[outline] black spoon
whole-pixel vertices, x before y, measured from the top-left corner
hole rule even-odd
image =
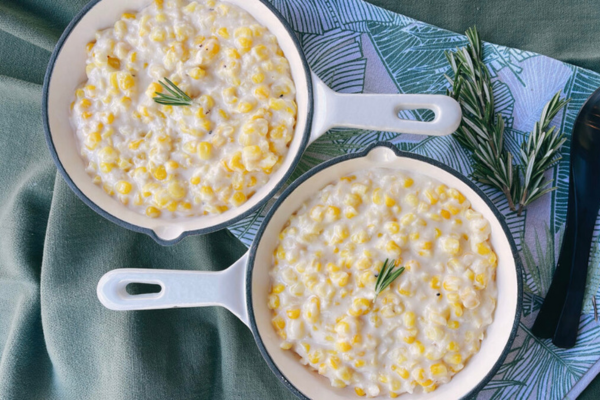
[[[553,342],[557,347],[568,348],[573,347],[576,341],[586,282],[593,230],[600,206],[600,88],[586,100],[575,121],[571,142],[571,160],[567,219],[563,241],[553,280],[540,311],[532,328],[532,332],[538,337],[547,338],[553,337]]]

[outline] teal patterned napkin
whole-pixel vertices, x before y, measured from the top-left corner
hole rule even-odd
[[[443,52],[466,44],[465,37],[374,6],[359,0],[271,0],[295,30],[312,70],[335,91],[349,93],[445,93],[448,84],[443,75],[450,70]],[[593,319],[591,301],[600,284],[600,249],[597,238],[592,249],[591,265],[577,345],[569,350],[556,348],[549,340],[541,340],[532,335],[530,328],[550,284],[561,239],[566,216],[570,139],[562,148],[562,161],[547,174],[559,188],[531,205],[519,216],[509,210],[506,200],[500,193],[483,185],[479,185],[504,215],[517,245],[525,268],[524,283],[524,309],[517,336],[510,353],[496,376],[477,396],[481,399],[559,399],[576,396],[600,367],[600,327]],[[516,154],[521,143],[538,119],[546,102],[559,90],[572,100],[553,122],[569,136],[577,113],[587,98],[600,84],[599,74],[534,53],[485,43],[485,60],[493,78],[497,112],[502,112],[506,121],[506,141],[512,153]],[[383,140],[392,141],[398,148],[439,160],[467,176],[472,172],[470,156],[452,136],[432,137],[348,129],[333,129],[307,149],[291,179],[295,178],[326,159],[360,150],[370,143]],[[250,245],[270,203],[262,210],[229,228],[246,245]],[[427,117],[418,110],[405,112],[404,118],[421,119]]]

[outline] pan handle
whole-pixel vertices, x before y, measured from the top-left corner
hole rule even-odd
[[[147,269],[115,269],[105,274],[100,280],[97,287],[97,295],[101,303],[107,308],[120,311],[213,306],[222,306],[229,310],[249,327],[249,321],[246,302],[246,277],[248,252],[230,267],[222,271],[217,272]],[[153,293],[134,295],[127,293],[126,286],[132,283],[154,284],[161,286],[161,292]]]
[[[333,91],[320,79],[312,72],[315,108],[310,142],[314,141],[328,130],[334,127],[348,127],[393,132],[439,136],[451,134],[458,128],[462,115],[461,108],[457,101],[448,96],[442,95],[420,94],[342,94]],[[409,120],[398,117],[398,113],[402,110],[412,110],[415,109],[429,109],[435,113],[434,121],[428,122]]]

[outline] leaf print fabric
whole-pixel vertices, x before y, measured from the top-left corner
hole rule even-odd
[[[272,0],[272,4],[280,11],[296,32],[312,70],[333,90],[348,93],[444,93],[448,84],[443,75],[451,71],[443,53],[466,45],[466,37],[382,9],[359,0]],[[558,189],[529,206],[520,217],[510,211],[503,195],[494,189],[478,184],[505,217],[524,263],[524,306],[517,337],[505,362],[495,377],[478,395],[477,399],[562,399],[582,376],[600,359],[600,326],[594,321],[591,298],[598,295],[600,280],[600,251],[597,223],[578,342],[573,349],[558,349],[548,340],[537,339],[529,330],[550,284],[558,253],[566,216],[570,143],[569,138],[561,150],[562,159],[549,173]],[[497,112],[501,112],[506,118],[506,144],[515,154],[547,102],[559,89],[572,100],[552,122],[569,137],[578,112],[591,93],[600,86],[600,75],[535,53],[484,43],[484,59],[493,78]],[[334,128],[309,146],[291,177],[290,182],[321,162],[339,155],[355,152],[376,141],[390,141],[402,150],[413,152],[436,159],[467,176],[472,172],[470,156],[452,136],[432,137],[350,129]],[[229,228],[248,247],[272,201],[261,210]],[[401,112],[401,118],[427,120],[431,115],[421,110]]]

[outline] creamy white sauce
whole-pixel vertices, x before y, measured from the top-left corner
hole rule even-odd
[[[274,313],[273,324],[282,339],[281,347],[296,352],[302,362],[328,378],[335,387],[351,386],[359,396],[397,396],[405,392],[431,391],[450,380],[479,349],[486,327],[492,322],[496,299],[495,271],[497,260],[489,242],[490,226],[461,193],[426,176],[386,169],[371,169],[346,177],[325,187],[313,196],[291,217],[280,235],[271,273],[272,289],[267,301]],[[373,303],[376,277],[385,259],[407,268]]]
[[[88,80],[77,90],[72,109],[71,119],[89,175],[109,194],[136,211],[155,217],[169,218],[216,214],[241,205],[269,180],[271,173],[279,168],[293,137],[296,114],[295,91],[287,60],[278,45],[276,37],[245,11],[226,2],[170,0],[158,1],[138,12],[125,13],[114,27],[97,32],[96,40],[88,45],[87,72]],[[192,98],[192,106],[160,106],[153,100],[156,91],[167,92],[157,83],[167,77]]]

